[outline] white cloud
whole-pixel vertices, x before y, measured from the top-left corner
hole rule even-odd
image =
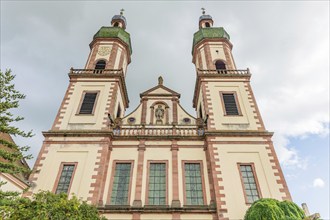
[[[292,169],[297,168],[305,170],[308,166],[308,158],[302,158],[300,157],[298,152],[297,151],[294,147],[289,147],[289,141],[287,136],[280,133],[274,135],[273,140],[275,144],[276,148],[276,152],[277,152],[280,163],[287,168],[288,168]]]
[[[281,163],[285,166],[300,168],[306,168],[308,159],[300,157],[299,148],[294,147],[290,142],[290,138],[303,137],[311,135],[329,136],[329,85],[329,20],[325,19],[328,12],[315,13],[314,18],[308,27],[313,27],[311,32],[305,30],[306,18],[301,17],[293,18],[286,23],[282,24],[278,31],[285,31],[286,35],[277,35],[277,49],[270,45],[265,45],[265,48],[258,48],[260,54],[267,54],[275,60],[272,62],[260,62],[253,65],[259,67],[252,70],[254,77],[253,83],[261,112],[267,128],[271,131],[275,131],[274,143]],[[289,28],[295,25],[295,31],[291,32]],[[312,42],[318,42],[312,46],[307,46]],[[300,13],[304,14],[305,9],[301,9]],[[258,60],[250,61],[255,64]],[[260,61],[262,61],[262,56],[260,55]],[[280,55],[279,51],[284,52]]]
[[[323,188],[325,185],[324,179],[323,181],[321,178],[317,178],[315,179],[314,179],[313,183],[313,187],[316,188]]]

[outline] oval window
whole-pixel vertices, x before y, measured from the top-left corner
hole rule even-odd
[[[133,117],[129,117],[131,118],[128,118],[127,122],[128,120],[128,123],[133,124],[135,123],[136,119]]]
[[[183,122],[187,124],[191,122],[191,119],[189,118],[183,118]]]

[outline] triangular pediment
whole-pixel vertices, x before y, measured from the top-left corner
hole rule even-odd
[[[140,97],[147,96],[175,96],[180,97],[180,94],[162,85],[158,85],[140,94]]]

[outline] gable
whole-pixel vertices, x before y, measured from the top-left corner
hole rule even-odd
[[[164,94],[171,95],[173,94],[168,91],[162,88],[158,88],[148,93],[149,94],[154,94],[161,95]]]
[[[180,94],[162,85],[158,85],[140,94],[140,97],[145,96],[151,96],[160,95],[171,96],[175,96],[180,97]]]

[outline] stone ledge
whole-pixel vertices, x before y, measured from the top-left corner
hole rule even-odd
[[[157,206],[151,205],[147,205],[143,207],[136,207],[125,205],[105,205],[103,206],[99,206],[98,209],[101,213],[131,213],[135,212],[146,213],[171,213],[175,212],[186,213],[216,213],[216,208],[214,207],[209,206],[205,205],[199,206],[186,205],[182,207],[172,207],[168,205],[163,205]]]

